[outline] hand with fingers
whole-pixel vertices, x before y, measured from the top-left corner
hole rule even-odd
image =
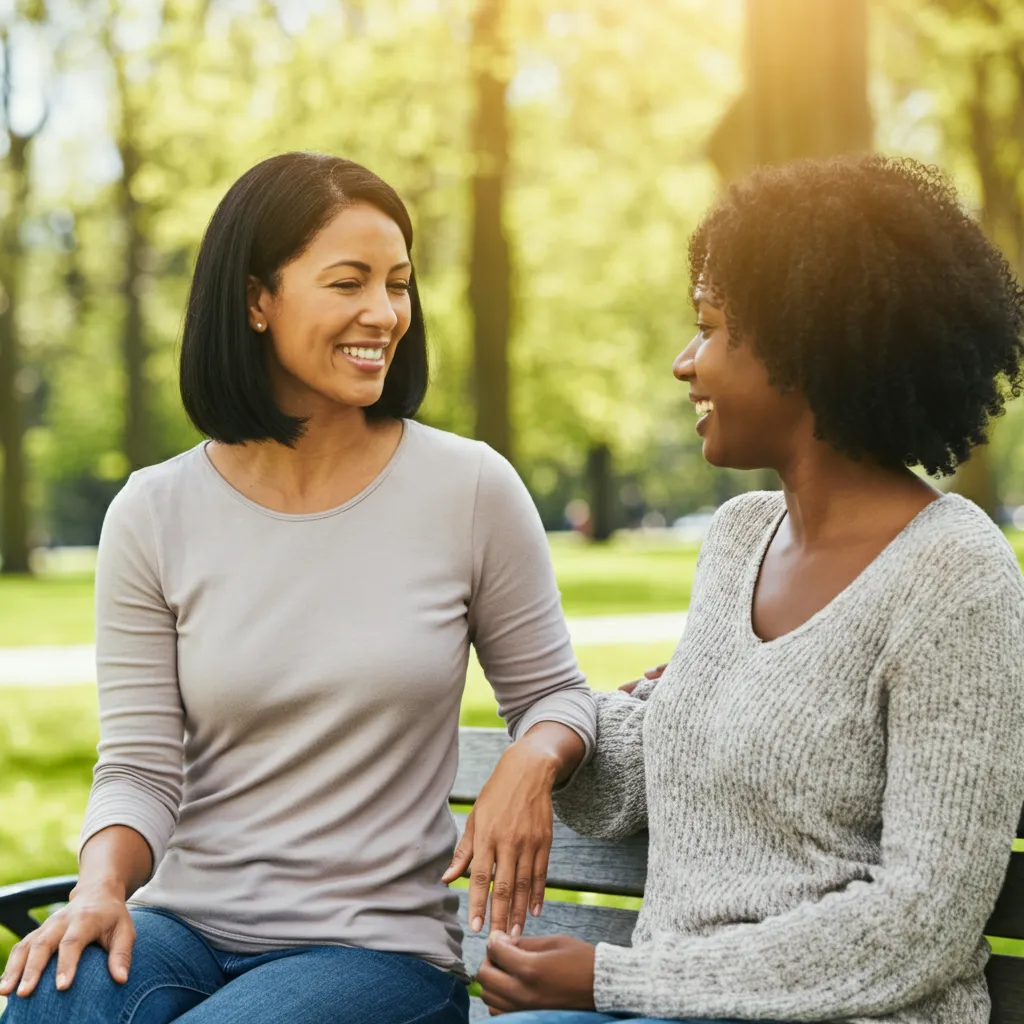
[[[554,1010],[594,1010],[593,996],[595,947],[583,941],[564,935],[541,937],[523,937],[517,940],[498,932],[492,932],[489,938],[487,955],[476,976],[482,990],[481,997],[493,1015],[521,1010],[549,1009]]]
[[[471,930],[478,932],[483,927],[490,892],[490,929],[521,935],[528,913],[538,917],[542,910],[554,820],[552,793],[555,784],[568,776],[583,757],[584,743],[572,729],[554,722],[540,722],[504,753],[477,799],[451,863],[441,880],[448,884],[469,871],[469,918]]]
[[[644,679],[649,680],[657,680],[661,677],[667,667],[667,663],[661,664],[644,672]],[[628,694],[632,694],[634,690],[643,680],[639,679],[622,684],[618,689]]]
[[[31,995],[51,958],[57,954],[57,988],[64,991],[71,985],[83,949],[92,942],[107,950],[109,971],[113,979],[121,984],[127,981],[135,932],[123,891],[101,886],[85,887],[78,885],[72,893],[71,902],[46,920],[43,924],[14,946],[0,982],[0,996],[8,996],[14,992],[21,998]]]

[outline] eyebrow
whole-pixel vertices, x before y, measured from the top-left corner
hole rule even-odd
[[[340,260],[323,268],[321,272],[325,272],[335,268],[344,266],[351,267],[365,273],[372,273],[372,266],[361,261],[349,260]],[[399,270],[407,269],[411,269],[411,262],[405,261],[391,267],[388,273],[392,273]]]

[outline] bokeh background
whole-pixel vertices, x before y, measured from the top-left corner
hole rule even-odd
[[[671,377],[671,360],[694,333],[685,262],[687,236],[722,183],[758,163],[871,148],[937,163],[955,178],[966,201],[1017,268],[1024,266],[1024,6],[1019,0],[453,0],[0,0],[0,883],[71,870],[97,739],[91,662],[93,550],[107,505],[131,470],[165,459],[198,442],[177,400],[176,353],[191,267],[206,222],[228,185],[256,160],[291,148],[327,151],[365,163],[396,187],[410,206],[417,232],[414,254],[427,314],[433,369],[423,421],[486,440],[514,461],[545,520],[579,658],[595,686],[612,687],[670,655],[683,620],[699,541],[713,508],[740,490],[775,484],[770,476],[713,470],[703,463],[686,390]],[[1024,557],[1024,403],[1015,401],[953,485],[984,506]],[[485,681],[472,667],[463,721],[498,725]]]

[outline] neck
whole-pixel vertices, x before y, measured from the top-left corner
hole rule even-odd
[[[866,460],[857,461],[844,456],[822,442],[815,442],[811,448],[801,453],[779,472],[787,505],[790,533],[795,541],[804,547],[823,547],[835,542],[848,542],[850,538],[877,528],[879,516],[883,518],[891,511],[897,519],[913,515],[939,495],[938,490],[908,469],[888,469]]]
[[[233,453],[254,481],[259,481],[286,495],[297,498],[316,493],[322,484],[335,478],[340,468],[347,463],[355,466],[369,455],[376,454],[373,442],[381,431],[379,425],[369,423],[362,408],[334,406],[330,411],[309,417],[304,432],[292,448],[273,442],[251,442],[233,447]]]

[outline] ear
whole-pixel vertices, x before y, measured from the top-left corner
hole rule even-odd
[[[264,284],[251,274],[247,280],[246,299],[248,319],[251,329],[259,333],[269,330],[270,324],[268,313],[271,305],[271,294]]]

